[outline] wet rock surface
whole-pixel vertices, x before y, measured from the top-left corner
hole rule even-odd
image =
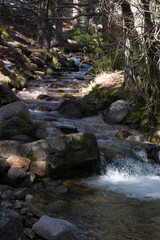
[[[7,84],[1,84],[0,87],[0,107],[7,104],[18,101],[20,100],[18,98],[8,86]]]
[[[44,215],[32,226],[33,231],[45,239],[48,240],[48,239],[53,240],[66,240],[73,239],[72,237],[73,233],[72,233],[74,229],[74,225],[67,221],[59,219],[49,217]]]
[[[112,124],[117,124],[121,122],[126,116],[128,113],[130,109],[130,107],[128,102],[124,100],[119,100],[115,102],[110,105],[109,109],[108,109],[103,112],[104,116],[104,119],[107,123]]]
[[[65,135],[67,136],[60,137],[53,139],[48,139],[40,140],[24,145],[24,149],[27,156],[34,160],[39,162],[31,164],[31,167],[36,174],[39,172],[44,172],[39,175],[44,175],[48,172],[48,176],[52,175],[53,178],[63,178],[68,176],[78,175],[83,172],[85,174],[86,171],[89,172],[95,168],[98,162],[99,158],[99,152],[95,136],[93,134],[83,133],[74,133],[76,134]],[[46,167],[42,170],[40,166],[47,164],[39,161],[46,161],[50,163],[52,167]],[[51,168],[53,169],[51,171],[47,171]],[[40,169],[36,172],[36,168]]]
[[[20,235],[23,230],[23,225],[21,221],[21,219],[18,213],[12,210],[7,210],[9,209],[2,211],[0,211],[0,231],[1,239],[4,240],[17,240],[17,239]]]

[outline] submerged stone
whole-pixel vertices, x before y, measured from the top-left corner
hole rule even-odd
[[[60,219],[53,218],[43,215],[32,227],[33,231],[37,234],[43,238],[47,240],[68,240],[72,239],[73,232],[75,229],[74,225],[71,223],[67,221]]]

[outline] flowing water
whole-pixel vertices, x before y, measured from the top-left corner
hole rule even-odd
[[[118,131],[126,129],[125,126],[114,126],[104,123],[102,116],[98,116],[80,119],[65,119],[58,113],[57,109],[60,105],[65,94],[71,94],[77,97],[82,97],[78,90],[82,88],[87,80],[86,70],[90,67],[86,64],[82,64],[81,68],[77,71],[66,69],[59,75],[44,79],[31,81],[27,90],[19,92],[18,95],[28,106],[33,120],[39,122],[47,128],[45,137],[51,136],[55,134],[55,126],[59,129],[75,129],[80,132],[90,132],[96,135],[99,147],[101,151],[101,175],[95,175],[86,179],[67,181],[65,183],[71,190],[69,194],[64,197],[67,207],[65,211],[56,216],[70,221],[76,225],[78,230],[75,239],[79,240],[83,239],[92,240],[125,240],[129,239],[138,240],[160,240],[160,166],[148,164],[147,154],[143,148],[137,148],[139,145],[139,137],[137,132],[133,130],[129,130],[132,134],[135,140],[121,141],[115,136]],[[116,156],[114,161],[110,161],[106,165],[106,152],[111,154],[108,156]],[[41,94],[46,94],[51,98],[49,102],[47,99],[40,100],[36,98]],[[77,65],[81,62],[78,57],[74,59]],[[44,109],[49,107],[49,111]],[[53,84],[57,84],[56,88]]]

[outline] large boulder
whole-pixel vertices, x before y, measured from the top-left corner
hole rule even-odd
[[[0,87],[0,107],[7,104],[17,101],[19,101],[18,97],[14,94],[16,93],[13,93],[11,89],[9,88],[7,84],[1,84]]]
[[[0,109],[0,122],[10,119],[14,117],[18,117],[22,119],[27,123],[30,123],[31,121],[30,115],[29,111],[27,107],[23,102],[19,101],[18,101],[16,102],[15,102],[8,104]]]
[[[98,115],[98,112],[95,104],[88,103],[84,101],[80,101],[73,99],[69,99],[71,100],[64,100],[64,101],[59,108],[59,113],[63,115],[64,117],[74,119],[79,119],[84,117],[88,117],[96,115]]]
[[[104,110],[103,115],[104,113],[104,119],[107,123],[112,124],[117,124],[121,122],[126,116],[129,112],[130,108],[130,106],[128,102],[128,101],[123,100],[119,100],[115,102],[110,105],[109,109]]]
[[[17,212],[16,212],[12,210],[5,210],[0,212],[0,232],[1,240],[17,240],[22,232],[23,232],[23,226],[21,222],[21,219]]]
[[[74,225],[71,223],[67,221],[60,219],[58,219],[43,215],[36,223],[34,223],[32,227],[33,231],[41,237],[47,240],[69,240],[73,239],[73,233],[75,229]]]
[[[19,135],[28,135],[28,136],[32,135],[33,129],[33,127],[31,123],[31,120],[29,111],[27,107],[23,102],[19,101],[17,102],[11,103],[6,105],[0,109],[0,139],[9,139],[14,136]]]
[[[46,139],[40,140],[30,143],[24,145],[24,149],[26,156],[32,160],[37,161],[47,161],[51,163],[52,167],[52,177],[57,178],[63,178],[75,176],[79,175],[83,175],[86,173],[90,172],[95,168],[97,163],[99,159],[99,150],[97,144],[96,138],[93,134],[85,133],[77,133],[73,134],[62,136],[55,139]]]

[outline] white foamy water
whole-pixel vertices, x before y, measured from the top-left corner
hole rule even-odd
[[[39,91],[36,90],[32,92],[28,91],[22,91],[18,93],[18,97],[19,96],[23,99],[29,99],[27,98],[32,99],[37,99],[37,97],[41,94],[43,93],[40,91]]]
[[[158,176],[153,175],[143,176],[138,176],[132,175],[128,176],[127,173],[122,173],[115,171],[114,171],[108,175],[100,176],[98,178],[98,176],[88,180],[89,181],[85,181],[90,187],[94,187],[99,188],[105,190],[110,190],[119,194],[121,194],[131,198],[134,198],[142,200],[151,200],[160,199],[160,177]]]
[[[142,161],[135,159],[130,158],[124,159],[116,159],[114,163],[109,164],[106,168],[106,174],[99,176],[95,176],[82,181],[87,183],[89,187],[94,188],[98,188],[105,191],[112,191],[130,198],[135,198],[141,200],[153,200],[160,199],[160,165],[156,164],[154,165],[148,164],[146,160],[146,156],[144,151],[140,151],[138,156],[141,157]]]

